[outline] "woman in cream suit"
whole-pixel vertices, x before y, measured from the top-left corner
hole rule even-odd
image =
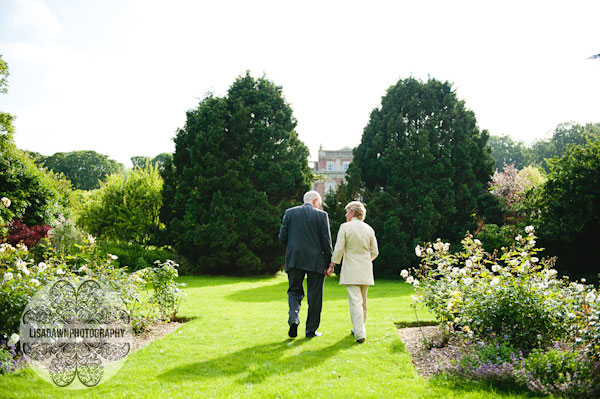
[[[367,315],[367,293],[369,285],[374,285],[373,266],[372,262],[378,255],[378,247],[374,231],[368,224],[364,223],[366,212],[364,205],[358,201],[353,201],[346,205],[346,222],[341,225],[338,233],[334,251],[331,260],[331,265],[339,264],[343,256],[343,262],[339,284],[346,286],[348,296],[350,312],[353,327],[352,331],[357,342],[362,344],[366,338],[365,324]]]

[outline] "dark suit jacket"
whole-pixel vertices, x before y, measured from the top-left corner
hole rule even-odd
[[[285,271],[293,268],[316,272],[323,274],[330,261],[333,250],[332,247],[328,215],[326,212],[316,209],[309,203],[304,204],[286,210],[283,220],[279,235],[279,239],[286,245],[286,252]]]

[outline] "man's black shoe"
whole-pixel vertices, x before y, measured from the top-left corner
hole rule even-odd
[[[294,338],[297,337],[297,332],[298,324],[294,323],[293,323],[291,324],[290,325],[290,329],[289,327],[288,335],[290,338]]]
[[[323,335],[323,333],[318,331],[316,331],[312,333],[308,333],[307,332],[306,337],[309,338],[319,337]]]

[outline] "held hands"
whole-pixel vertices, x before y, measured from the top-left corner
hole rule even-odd
[[[334,270],[334,265],[335,265],[332,261],[327,269],[325,269],[324,273],[326,277],[330,277],[333,274]]]

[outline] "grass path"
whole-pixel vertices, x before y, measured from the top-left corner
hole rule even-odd
[[[409,285],[395,281],[379,281],[369,291],[369,318],[367,324],[367,343],[358,346],[350,334],[351,327],[345,290],[334,276],[326,280],[322,318],[320,330],[325,335],[310,340],[304,338],[304,322],[306,318],[306,298],[303,302],[298,339],[287,339],[287,280],[284,275],[266,278],[184,277],[188,298],[182,306],[180,315],[194,318],[172,334],[129,356],[126,363],[116,376],[97,387],[80,391],[54,388],[27,369],[15,375],[0,376],[0,398],[264,398],[524,398],[530,395],[503,393],[480,385],[459,385],[439,379],[425,380],[417,375],[396,333],[393,321],[414,321],[414,315],[409,307],[412,290]],[[431,318],[426,314],[420,314],[423,319]]]

